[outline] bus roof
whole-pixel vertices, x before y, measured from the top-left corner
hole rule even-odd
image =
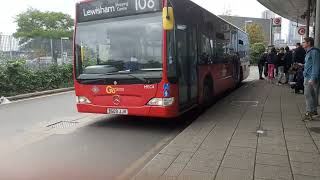
[[[188,1],[194,5],[201,9],[207,13],[208,13],[214,16],[220,20],[228,24],[242,32],[246,34],[247,34],[245,31],[240,28],[236,26],[230,22],[224,19],[219,16],[216,15],[212,12],[196,3],[191,0],[185,0],[183,1]],[[184,0],[172,0],[175,1],[180,1],[180,2]]]

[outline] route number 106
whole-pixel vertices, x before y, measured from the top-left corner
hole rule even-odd
[[[141,10],[145,10],[146,8],[149,9],[153,9],[155,6],[155,1],[153,0],[135,0],[135,4],[136,8],[137,11]]]

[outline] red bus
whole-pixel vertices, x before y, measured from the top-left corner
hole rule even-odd
[[[87,0],[76,4],[76,18],[74,40],[74,66],[75,88],[77,99],[77,107],[79,112],[112,114],[169,118],[178,116],[196,106],[209,105],[213,98],[226,91],[234,88],[249,75],[249,42],[247,34],[241,30],[211,13],[189,0]]]

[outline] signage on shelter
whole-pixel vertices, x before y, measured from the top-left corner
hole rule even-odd
[[[298,34],[302,36],[304,36],[306,33],[306,27],[304,26],[302,26],[298,28]]]
[[[276,17],[278,18],[274,18],[273,21],[273,26],[276,27],[281,27],[282,22],[282,18],[280,17]]]

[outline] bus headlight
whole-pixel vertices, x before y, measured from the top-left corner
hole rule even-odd
[[[77,103],[80,104],[91,104],[91,101],[87,98],[83,96],[78,96],[77,99]]]
[[[172,97],[170,98],[155,98],[151,99],[148,103],[149,106],[169,106],[173,104],[174,102],[174,98]]]

